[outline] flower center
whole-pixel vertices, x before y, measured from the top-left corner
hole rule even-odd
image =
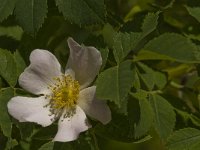
[[[54,84],[48,86],[50,87],[48,87],[52,92],[52,94],[50,95],[46,95],[46,98],[50,99],[50,104],[52,109],[60,110],[64,108],[65,108],[70,111],[76,110],[75,109],[77,102],[79,96],[80,86],[78,82],[79,81],[74,80],[70,75],[62,75],[62,76],[54,78],[55,81]]]

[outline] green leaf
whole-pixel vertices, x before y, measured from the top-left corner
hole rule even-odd
[[[140,107],[140,118],[138,123],[135,127],[135,137],[137,138],[143,136],[148,132],[151,127],[153,122],[153,111],[151,107],[151,106],[147,100],[146,93],[142,92],[137,92],[135,95],[135,93],[131,95],[133,96],[137,99],[138,99]]]
[[[36,140],[52,140],[53,137],[54,139],[54,137],[57,132],[57,125],[51,125],[45,128],[41,128],[38,132],[37,130],[37,133],[34,134],[32,138]],[[26,130],[24,130],[24,133],[26,133]]]
[[[189,121],[194,125],[198,127],[200,127],[200,118],[199,118],[196,116],[192,114],[185,111],[179,110],[180,109],[175,109],[177,114],[181,116],[183,118],[184,122],[188,123]]]
[[[191,16],[193,16],[200,24],[200,7],[192,7],[186,6],[186,8]]]
[[[14,147],[18,145],[18,143],[16,139],[8,139],[5,150],[10,150],[14,148]]]
[[[53,142],[49,142],[45,144],[40,147],[39,150],[53,150],[54,144]]]
[[[74,150],[74,149],[71,143],[69,142],[65,142],[59,143],[61,142],[55,142],[54,145],[54,150]]]
[[[168,60],[175,61],[175,59],[171,57],[164,54],[159,54],[159,53],[146,50],[141,49],[143,50],[139,51],[139,52],[136,57],[135,57],[133,61],[149,60]]]
[[[72,143],[73,149],[74,150],[81,150],[79,149],[88,150],[98,150],[100,149],[98,144],[98,140],[94,131],[94,129],[90,130],[90,132],[88,131],[81,135],[79,137],[77,141],[77,142]],[[70,149],[70,147],[68,146],[69,148],[67,149]]]
[[[153,138],[149,135],[148,135],[139,140],[134,142],[135,143],[137,144],[142,143],[151,139]]]
[[[54,146],[54,150],[99,150],[98,143],[96,142],[98,142],[95,134],[92,128],[90,131],[85,132],[82,134],[80,134],[77,140],[72,142],[63,142],[61,143],[55,142]],[[94,140],[95,138],[95,142]]]
[[[138,75],[144,83],[149,90],[152,90],[154,87],[155,83],[154,82],[155,80],[151,78],[155,76],[152,75],[153,71],[152,69],[151,71],[151,69],[144,65],[142,66],[145,66],[145,70],[144,68],[145,72],[146,73],[141,73],[138,71],[137,75],[138,73]],[[149,70],[146,70],[147,69]]]
[[[100,136],[104,138],[112,139],[115,140],[126,142],[130,142],[137,141],[134,138],[134,127],[132,123],[131,125],[129,120],[126,116],[119,114],[112,113],[112,118],[111,122],[107,125],[104,125],[100,124],[96,125],[94,129],[95,129],[95,133]]]
[[[1,76],[0,79],[0,90],[3,86],[3,82]]]
[[[193,43],[185,37],[179,34],[173,33],[165,33],[147,43],[144,48],[139,52],[137,56],[134,60],[136,61],[143,60],[171,60],[180,62],[191,63],[199,63],[200,61],[200,51],[198,47]]]
[[[56,0],[56,3],[59,9],[63,14],[65,18],[71,22],[72,22],[79,25],[86,25],[90,24],[103,23],[105,18],[105,11],[104,4],[104,0]]]
[[[16,3],[16,0],[0,0],[0,5],[1,3],[0,8],[0,22],[7,18],[8,16],[12,14]]]
[[[150,90],[152,90],[154,87],[155,86],[159,89],[160,89],[164,88],[165,84],[166,86],[167,80],[166,76],[162,73],[161,72],[155,71],[146,65],[142,63],[138,63],[140,62],[136,63],[140,66],[144,73],[138,73],[138,74],[141,78],[145,84],[148,88]]]
[[[123,60],[131,50],[133,50],[138,43],[141,39],[141,33],[122,33],[120,32],[116,34],[114,38],[113,49],[114,56],[116,61],[117,61],[118,65],[122,60],[123,62]]]
[[[13,56],[14,56],[14,57],[16,64],[17,72],[17,76],[19,76],[24,70],[26,66],[26,65],[22,57],[18,51],[16,51]]]
[[[10,52],[6,50],[0,49],[0,75],[8,82],[10,86],[14,87],[16,85],[17,79],[17,71],[16,64],[14,60],[13,56]]]
[[[159,12],[155,13],[148,13],[145,17],[143,21],[142,28],[141,26],[142,32],[142,36],[144,37],[146,36],[156,29],[158,23],[159,13]]]
[[[114,41],[113,37],[115,36],[116,32],[110,24],[105,24],[103,28],[102,33],[105,43],[109,46],[108,47],[112,48],[113,46]]]
[[[100,74],[97,80],[97,97],[101,99],[107,99],[114,102],[114,103],[118,105],[118,107],[121,107],[122,103],[124,103],[124,100],[133,84],[134,76],[132,65],[131,61],[125,61],[117,66],[110,68],[106,70]]]
[[[139,139],[138,138],[136,139],[134,135],[134,124],[130,121],[128,117],[121,114],[112,113],[112,118],[111,122],[107,125],[105,125],[99,124],[94,127],[95,131],[95,133],[99,136],[103,138],[106,138],[111,140],[115,140],[123,142],[131,142],[138,143],[146,141],[152,138],[150,137],[152,136],[145,136]]]
[[[47,0],[19,0],[16,5],[15,14],[16,12],[16,17],[19,22],[19,23],[25,31],[31,34],[31,35],[35,35],[44,22],[44,18],[46,17],[47,13]]]
[[[128,114],[128,110],[127,112],[128,108],[128,102],[130,98],[129,95],[123,99],[123,103],[121,103],[120,107],[115,107],[115,109],[112,109],[117,113],[122,114],[127,116]]]
[[[164,6],[159,5],[159,2],[158,4],[156,3],[151,4],[153,5],[153,6],[158,8],[162,10],[166,10],[170,8],[172,8],[172,7],[175,2],[175,0],[172,0],[168,2],[169,3]]]
[[[158,21],[157,21],[159,16],[157,15],[160,13],[148,13],[145,17],[143,21],[142,28],[142,32],[123,33],[119,32],[114,34],[114,31],[112,30],[107,33],[113,33],[110,35],[113,35],[113,44],[111,40],[110,41],[110,46],[112,43],[113,47],[113,51],[116,62],[119,63],[128,55],[131,50],[134,50],[141,40],[144,38],[153,31],[155,30],[158,23]],[[107,26],[106,25],[107,29],[111,29],[111,27]],[[108,38],[107,36],[106,39]]]
[[[9,88],[8,88],[4,90],[1,90],[0,93],[0,113],[1,115],[0,120],[0,124],[1,130],[2,130],[4,135],[8,137],[11,137],[12,124],[9,116],[7,110],[7,104],[8,102],[14,95],[13,89]]]
[[[26,140],[27,141],[31,139],[29,138],[33,135],[34,131],[34,125],[32,123],[26,122],[21,122],[23,123],[18,123],[17,126],[18,127],[20,131],[21,139]]]
[[[18,40],[19,41],[21,39],[23,32],[22,28],[18,26],[10,26],[6,27],[0,26],[0,36],[5,36],[15,39],[13,40]]]
[[[192,128],[184,128],[186,129],[182,129],[177,131],[168,139],[167,146],[170,150],[195,150],[199,149],[200,143],[200,130],[199,130]]]
[[[109,50],[110,49],[106,48],[104,49],[99,49],[101,53],[102,59],[102,63],[101,70],[103,70],[106,64],[108,58]]]
[[[138,73],[139,72],[137,68],[135,66],[134,73],[134,80],[133,87],[137,89],[140,89],[141,87],[140,79]]]
[[[173,110],[173,108],[164,98],[160,96],[155,94],[151,94],[150,97],[150,103],[154,112],[154,126],[159,135],[162,139],[166,139],[171,133],[175,125],[176,118],[175,113]]]

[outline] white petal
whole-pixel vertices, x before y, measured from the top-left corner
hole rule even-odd
[[[63,114],[59,120],[58,127],[58,131],[53,141],[59,141],[63,142],[72,141],[78,138],[78,137],[81,131],[82,132],[88,130],[88,129],[90,126],[87,121],[86,115],[85,114],[81,108],[77,106],[76,111],[76,112],[72,117],[68,118],[64,118],[64,112]]]
[[[88,115],[93,118],[98,120],[104,124],[107,124],[111,119],[111,112],[109,107],[107,106],[106,101],[96,99],[95,94],[96,90],[96,86],[92,86],[82,90],[80,93],[79,97],[78,104],[85,112]]]
[[[66,69],[65,71],[65,75],[70,75],[74,80],[75,78],[75,74],[73,70],[71,69]]]
[[[31,62],[30,66],[26,68],[24,72],[20,75],[19,79],[19,83],[21,87],[34,94],[44,94],[48,93],[48,91],[47,87],[52,81],[53,77],[55,77],[61,75],[61,67],[58,61],[54,55],[48,51],[46,50],[41,50],[37,49],[33,51],[30,56],[30,62]]]
[[[46,126],[50,126],[48,125],[52,124],[52,120],[50,120],[54,118],[54,115],[48,116],[51,114],[48,107],[43,107],[49,103],[49,100],[45,99],[44,96],[35,98],[26,97],[16,96],[18,97],[13,97],[8,103],[7,105],[9,114],[21,122],[33,122],[41,125],[45,127]]]
[[[102,58],[100,53],[96,48],[92,47],[81,46],[71,38],[68,39],[68,43],[70,50],[70,55],[66,69],[67,68],[71,68],[75,73],[75,77],[77,81],[78,79],[80,86],[81,84],[81,89],[85,87],[88,87],[90,83],[94,80],[99,71],[102,64]]]

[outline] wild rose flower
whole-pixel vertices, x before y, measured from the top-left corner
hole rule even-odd
[[[33,122],[41,125],[44,127],[48,126],[58,119],[58,131],[53,141],[62,141],[62,142],[75,140],[81,132],[88,130],[91,126],[88,122],[86,115],[98,120],[104,124],[108,123],[111,119],[111,112],[105,101],[95,98],[96,86],[92,86],[88,87],[95,78],[98,73],[102,63],[101,53],[95,47],[89,47],[81,46],[71,38],[68,38],[68,43],[70,50],[70,55],[64,74],[61,70],[61,66],[55,56],[47,50],[43,50],[37,49],[32,52],[30,56],[30,64],[19,77],[19,85],[31,93],[39,96],[37,97],[27,97],[17,96],[12,98],[8,103],[8,113],[21,122]]]

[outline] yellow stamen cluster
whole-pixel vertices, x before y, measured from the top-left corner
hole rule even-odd
[[[54,78],[55,81],[56,82],[48,87],[52,92],[52,94],[50,95],[46,95],[46,99],[47,98],[51,100],[50,102],[51,108],[58,110],[65,108],[66,108],[69,110],[73,110],[75,107],[77,103],[78,98],[79,96],[80,86],[78,82],[79,81],[74,80],[70,75],[63,75],[59,77]]]

